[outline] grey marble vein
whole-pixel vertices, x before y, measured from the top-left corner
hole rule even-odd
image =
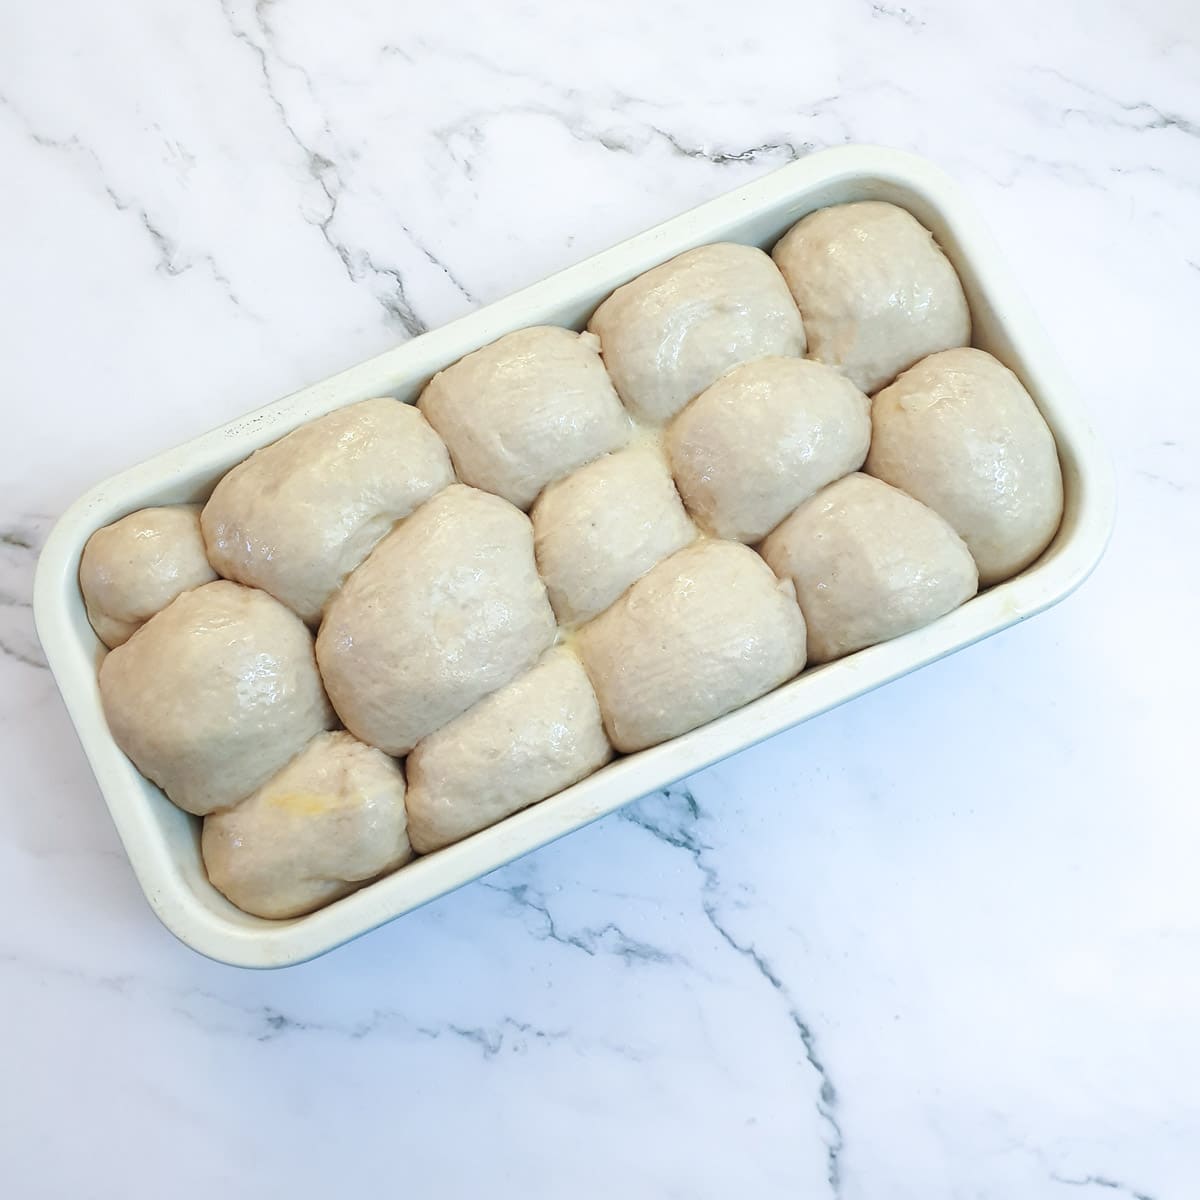
[[[905,7],[883,3],[878,0],[872,0],[870,7],[872,17],[876,19],[884,19],[894,21],[911,29],[917,30],[925,28],[927,22]]]
[[[1137,1189],[1126,1183],[1103,1175],[1091,1174],[1079,1177],[1071,1177],[1051,1172],[1051,1177],[1055,1182],[1074,1187],[1093,1187],[1115,1191],[1125,1194],[1133,1200],[1155,1200],[1152,1195]]]
[[[1188,490],[1185,484],[1178,482],[1163,474],[1144,469],[1137,469],[1136,474],[1147,481],[1163,485],[1176,492],[1183,492]]]
[[[649,109],[662,113],[668,106],[645,95],[635,95],[607,84],[602,94],[584,95],[578,89],[515,69],[470,49],[414,38],[413,45],[417,50],[475,66],[497,77],[529,84],[553,100],[511,102],[478,112],[452,127],[436,131],[443,142],[454,133],[462,133],[478,143],[482,125],[498,116],[519,114],[544,116],[559,122],[577,141],[596,144],[612,152],[637,154],[651,141],[663,142],[678,157],[705,161],[715,166],[753,163],[763,160],[789,162],[817,148],[816,142],[774,137],[746,145],[704,145],[669,129],[662,120],[648,120],[640,114]],[[832,107],[841,97],[831,94],[797,105],[798,114],[839,116]],[[608,125],[601,127],[586,114],[591,111],[625,116],[633,128],[621,132]],[[415,64],[418,54],[391,42],[380,47],[380,54]],[[912,19],[907,9],[885,9],[886,14]],[[850,140],[849,130],[843,124],[843,140]],[[463,166],[469,178],[472,167],[468,162]]]
[[[647,812],[645,801],[639,801],[621,811],[620,817],[637,825],[661,841],[688,854],[701,874],[701,903],[706,918],[723,941],[748,962],[779,996],[786,1006],[789,1018],[801,1042],[806,1060],[820,1081],[816,1107],[829,1132],[826,1142],[826,1177],[833,1195],[840,1196],[842,1191],[841,1162],[845,1141],[837,1112],[838,1094],[827,1067],[817,1052],[817,1041],[810,1025],[802,1016],[790,991],[765,955],[754,944],[738,941],[718,912],[719,870],[706,859],[712,849],[699,838],[696,827],[703,814],[691,790],[683,783],[656,794],[669,806],[665,814],[653,815]]]
[[[566,1030],[545,1030],[506,1016],[498,1027],[468,1027],[452,1023],[438,1027],[417,1027],[420,1034],[435,1040],[447,1036],[460,1039],[479,1048],[484,1059],[495,1058],[507,1044],[512,1051],[522,1052],[524,1039],[532,1038],[536,1042],[552,1043],[568,1037]]]
[[[177,245],[155,221],[144,206],[134,200],[123,197],[108,183],[103,182],[104,191],[118,211],[133,213],[157,250],[159,258],[158,269],[169,276],[181,276],[198,264],[203,264],[234,305],[241,307],[241,301],[230,280],[219,267],[215,258],[205,251],[190,258],[180,259]]]
[[[1071,107],[1064,110],[1064,115],[1076,115],[1091,123],[1113,125],[1135,132],[1170,129],[1192,138],[1200,137],[1200,120],[1162,108],[1152,102],[1144,100],[1128,101],[1076,79],[1053,67],[1039,66],[1034,70],[1057,79],[1072,88],[1104,103],[1123,114],[1125,118],[1100,114],[1093,108]]]
[[[0,634],[0,654],[24,665],[39,670],[46,670],[48,665],[39,648],[33,649],[29,648],[28,644],[6,634]]]
[[[90,163],[101,189],[118,212],[132,214],[148,237],[157,255],[157,269],[169,277],[182,276],[199,264],[205,268],[233,305],[241,307],[241,302],[228,276],[222,271],[213,255],[207,252],[181,257],[177,243],[143,204],[118,190],[112,181],[104,163],[93,147],[85,144],[76,133],[65,137],[54,137],[37,130],[25,115],[4,95],[0,93],[0,106],[10,111],[25,128],[30,140],[42,148],[71,154]]]
[[[493,1058],[505,1048],[521,1054],[528,1046],[547,1046],[570,1039],[569,1030],[548,1028],[507,1015],[490,1024],[470,1025],[453,1021],[431,1023],[416,1020],[395,1009],[373,1007],[366,1015],[333,1020],[299,1016],[272,1003],[245,1003],[206,989],[159,984],[130,972],[92,971],[55,962],[39,955],[0,950],[0,968],[35,971],[42,976],[55,977],[103,990],[128,1000],[137,999],[163,1006],[205,1033],[237,1034],[262,1044],[301,1035],[330,1035],[356,1042],[389,1031],[430,1040],[447,1038],[478,1048],[484,1058]]]
[[[815,149],[815,143],[776,139],[740,146],[708,146],[692,142],[662,126],[631,116],[632,128],[618,129],[611,122],[601,125],[592,122],[582,113],[568,113],[553,105],[530,102],[500,106],[472,114],[436,130],[435,137],[450,150],[453,137],[462,136],[476,148],[482,145],[484,126],[502,115],[521,115],[545,117],[558,123],[576,141],[598,145],[610,152],[633,155],[641,153],[649,141],[659,141],[678,157],[706,162],[717,167],[771,160],[781,163],[792,161]],[[812,102],[814,114],[833,97]],[[459,159],[468,175],[473,168],[468,160]]]
[[[225,12],[234,36],[254,49],[268,94],[287,133],[307,159],[310,174],[321,188],[328,204],[327,215],[314,223],[324,239],[337,254],[351,280],[355,283],[369,275],[380,280],[390,280],[391,286],[376,297],[383,308],[411,337],[426,332],[427,326],[414,309],[402,272],[377,262],[371,252],[363,247],[354,248],[334,235],[333,228],[341,195],[346,185],[337,162],[330,155],[316,151],[295,127],[271,75],[270,57],[300,76],[313,103],[318,103],[318,91],[310,71],[299,61],[282,52],[269,16],[276,0],[255,0],[254,11],[263,40],[261,46],[244,31],[237,29],[228,8]],[[472,305],[480,301],[441,257],[433,253],[409,225],[401,221],[398,225],[415,250],[442,273],[447,280]],[[322,132],[331,144],[335,140],[328,119],[323,119]]]
[[[597,927],[588,927],[574,933],[568,933],[560,929],[545,901],[529,884],[523,883],[507,886],[484,881],[480,886],[507,896],[518,906],[535,915],[540,926],[539,939],[555,942],[579,950],[592,957],[602,953],[615,955],[623,960],[627,966],[645,963],[666,964],[684,961],[680,956],[629,936],[615,922],[609,921]]]
[[[424,256],[427,261],[439,270],[457,291],[472,305],[478,305],[480,301],[444,260],[432,252],[423,241],[419,239],[411,228],[403,222],[399,222],[399,226],[415,249]]]
[[[287,135],[304,157],[308,174],[323,194],[325,213],[314,218],[303,214],[304,220],[318,230],[323,239],[334,252],[351,282],[357,283],[368,277],[384,284],[381,288],[372,289],[374,297],[390,318],[397,322],[410,338],[426,331],[427,325],[418,315],[407,293],[405,282],[400,272],[394,268],[377,263],[366,248],[352,246],[334,234],[334,225],[344,184],[338,166],[334,160],[314,148],[298,131],[275,85],[267,48],[238,25],[228,0],[222,0],[222,9],[233,37],[249,48],[256,58],[266,93]],[[260,0],[255,11],[264,40],[269,37],[269,26],[265,20],[266,9]],[[331,136],[327,123],[323,132]]]
[[[792,161],[816,148],[812,142],[797,143],[788,140],[766,141],[756,145],[724,149],[688,143],[679,136],[657,125],[647,123],[646,128],[657,137],[665,141],[675,153],[683,157],[703,160],[715,166],[723,166],[736,163],[753,163],[763,159],[777,159],[783,162]],[[609,149],[631,151],[632,147],[611,140],[604,143]]]
[[[0,655],[34,669],[46,669],[47,664],[34,629],[32,613],[33,578],[38,554],[49,518],[29,516],[0,525]]]
[[[289,1035],[315,1032],[343,1036],[354,1041],[362,1040],[390,1027],[411,1031],[425,1039],[454,1038],[478,1047],[485,1058],[492,1058],[517,1035],[549,1044],[567,1037],[565,1030],[546,1030],[508,1016],[491,1026],[466,1026],[452,1022],[431,1025],[415,1022],[396,1010],[375,1009],[367,1016],[348,1023],[324,1021],[293,1016],[268,1004],[259,1010],[244,1010],[262,1023],[255,1039],[260,1042],[273,1041]],[[206,998],[225,1003],[221,998],[205,994]]]

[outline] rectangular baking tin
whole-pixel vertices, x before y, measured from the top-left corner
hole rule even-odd
[[[60,518],[41,553],[35,584],[35,622],[48,659],[139,882],[158,917],[183,942],[215,960],[246,967],[279,967],[310,959],[711,763],[1022,620],[1063,599],[1087,577],[1104,550],[1115,513],[1110,463],[1035,318],[1009,275],[1003,256],[953,182],[923,160],[890,150],[848,146],[814,154],[665,223],[496,303],[127,470],[91,490]],[[435,372],[513,329],[547,323],[582,328],[597,304],[619,285],[691,247],[727,239],[768,249],[797,219],[822,206],[861,199],[887,200],[907,209],[932,231],[960,273],[974,316],[974,344],[993,353],[1020,376],[1055,433],[1064,472],[1065,512],[1060,531],[1042,558],[1017,578],[995,587],[926,628],[819,668],[716,722],[660,746],[623,758],[553,798],[426,858],[312,915],[285,921],[265,921],[238,911],[208,884],[199,853],[199,821],[181,812],[136,771],[108,734],[95,679],[102,649],[88,622],[76,578],[82,549],[92,531],[144,506],[203,500],[220,476],[255,450],[313,418],[350,403],[385,394],[410,402]]]

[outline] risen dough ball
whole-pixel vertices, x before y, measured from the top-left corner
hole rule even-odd
[[[505,500],[462,485],[452,485],[389,534],[330,602],[317,639],[317,656],[332,702],[347,728],[364,741],[397,756],[407,753],[416,743],[531,666],[556,637],[554,616],[535,568],[530,520]]]
[[[731,367],[739,363],[773,355],[802,356],[805,351],[805,329],[784,280],[768,256],[755,247],[720,242],[691,250],[649,271],[616,290],[594,313],[588,327],[600,337],[604,361],[620,396],[637,417],[652,424],[663,424]]]
[[[147,508],[133,513],[95,532],[89,539],[81,557],[79,579],[90,622],[102,642],[111,649],[124,643],[139,627],[181,593],[214,580],[218,577],[207,559],[199,521],[200,505]]]
[[[573,784],[606,764],[612,753],[602,722],[595,694],[578,659],[568,649],[552,648],[531,670],[479,702],[461,716],[419,743],[407,760],[409,825],[413,846],[424,854],[455,842]]]
[[[757,543],[801,502],[827,484],[862,466],[871,437],[870,400],[839,372],[814,361],[792,358],[770,358],[736,367],[688,405],[670,426],[667,443],[675,478],[686,505],[707,531],[717,536],[749,543]]]
[[[286,918],[305,914],[354,891],[359,884],[398,867],[413,857],[406,832],[405,781],[399,764],[378,750],[365,746],[344,731],[318,734],[299,755],[236,808],[204,818],[201,848],[210,882],[232,902],[246,912],[266,918]]]
[[[977,587],[976,567],[965,545],[944,520],[916,500],[870,476],[854,473],[832,484],[807,501],[766,539],[761,552],[780,578],[791,579],[807,623],[809,659],[821,664],[861,648],[910,632],[947,613],[975,594]]]
[[[176,805],[199,816],[234,805],[259,787],[319,733],[335,724],[314,660],[312,635],[297,616],[264,592],[218,580],[182,594],[103,660],[98,679],[107,722],[116,742],[144,775],[159,785]]]
[[[691,542],[697,534],[684,510],[660,452],[654,446],[634,445],[582,468],[547,488],[531,512],[538,566],[559,620],[566,625],[586,621],[612,604],[628,586],[664,558]]]
[[[746,704],[796,675],[805,663],[805,622],[789,584],[780,582],[757,554],[741,544],[704,539],[665,560],[638,582],[618,602],[581,631],[579,642],[584,664],[595,687],[611,742],[620,752],[633,752],[677,736]]]
[[[233,468],[217,485],[201,516],[210,559],[223,576],[266,590],[315,626],[329,597],[394,524],[455,479],[445,447],[415,407],[383,397],[353,404],[303,425]]]
[[[594,336],[547,325],[519,330],[469,355],[436,375],[420,397],[419,407],[448,446],[462,481],[501,496],[526,510],[545,485],[598,456],[626,444],[631,427],[597,351]]]
[[[823,208],[802,219],[778,243],[772,253],[803,315],[811,357],[841,368],[862,391],[872,393],[928,353],[968,344],[971,331],[970,314],[958,275],[929,232],[904,209],[885,202],[865,201]]]
[[[1054,438],[1029,394],[1012,372],[983,350],[960,349],[930,356],[905,373],[873,401],[873,439],[865,470],[911,494],[941,514],[966,542],[978,565],[981,585],[987,586],[1010,577],[1034,561],[1051,541],[1059,525],[1063,507],[1062,477]]]

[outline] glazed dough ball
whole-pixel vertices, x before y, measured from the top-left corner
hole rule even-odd
[[[593,690],[578,659],[568,650],[559,646],[547,652],[537,665],[419,743],[407,760],[410,837],[421,854],[449,845],[567,787],[602,767],[612,755]]]
[[[914,499],[870,476],[854,473],[830,485],[803,504],[766,539],[761,552],[779,577],[792,580],[807,623],[809,658],[820,664],[922,627],[973,597],[978,587],[975,565],[963,541],[940,516]]]
[[[645,442],[612,454],[584,467],[547,488],[532,510],[537,562],[559,621],[565,624],[581,623],[600,613],[655,564],[694,540],[696,532],[685,511],[660,451]]]
[[[199,504],[141,509],[95,532],[84,547],[78,575],[88,617],[98,637],[110,649],[122,644],[144,623],[182,593],[218,578],[206,556],[199,520]]]
[[[780,582],[753,550],[732,541],[702,540],[663,561],[635,585],[614,605],[580,632],[579,644],[584,664],[594,685],[610,740],[619,751],[633,753],[698,727],[753,700],[795,676],[805,664],[805,624],[790,584]]]
[[[921,500],[943,516],[966,542],[978,565],[981,585],[987,586],[1013,576],[1038,558],[1056,533],[1063,511],[1062,477],[1054,439],[1035,403],[1015,375],[990,355],[976,349],[957,349],[928,357],[875,397],[873,404],[873,439],[865,470]]]
[[[598,353],[594,336],[546,325],[518,330],[467,356],[435,376],[418,401],[422,411],[447,444],[462,481],[500,496],[526,510],[547,483],[626,443],[632,429]]]
[[[955,270],[929,232],[908,212],[887,202],[863,201],[820,209],[799,221],[774,248],[773,255],[802,313],[812,358],[842,368],[859,389],[870,394],[894,379],[898,373],[932,352],[969,344],[972,326],[967,302]]]
[[[222,580],[183,593],[102,661],[99,678],[102,705],[113,737],[143,775],[159,785],[176,805],[200,816],[235,804],[266,782],[317,734],[335,724],[314,660],[312,635],[298,617],[265,592]]]
[[[308,423],[250,456],[222,478],[202,512],[202,525],[210,559],[223,576],[266,590],[314,626],[328,599],[395,523],[455,480],[446,448],[416,408],[387,397],[355,403]]]
[[[358,885],[404,864],[413,856],[406,832],[405,778],[398,762],[342,732],[321,733],[293,760],[236,808],[205,817],[201,845],[204,863],[211,883],[241,910],[266,918],[286,918],[306,914],[354,891]]]
[[[774,355],[803,356],[806,347],[804,325],[782,277],[768,256],[755,247],[721,242],[688,251],[617,289],[594,313],[588,327],[600,337],[604,361],[621,398],[639,420],[662,425],[725,372],[739,363]]]
[[[677,485],[690,512],[707,531],[719,537],[756,544],[789,513],[820,488],[862,466],[871,439],[870,400],[838,371],[813,361],[793,358],[770,358],[736,367],[689,404],[670,426],[667,444]]]
[[[360,739],[395,755],[405,754],[422,739],[531,666],[556,637],[555,619],[534,564],[532,530],[528,518],[505,500],[462,485],[452,485],[388,535],[330,602],[317,639],[317,658],[333,704],[346,727]]]

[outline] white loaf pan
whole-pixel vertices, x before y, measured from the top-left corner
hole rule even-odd
[[[209,957],[243,967],[279,967],[312,958],[688,774],[1045,609],[1065,597],[1087,577],[1104,550],[1115,514],[1111,467],[1054,354],[993,241],[953,183],[921,159],[888,150],[851,146],[815,154],[670,221],[503,300],[141,464],[92,489],[59,520],[42,551],[35,584],[35,618],[42,644],[137,877],[158,917],[180,940]],[[816,669],[726,717],[658,747],[625,757],[558,795],[303,918],[272,922],[241,913],[208,884],[199,852],[199,821],[176,808],[133,767],[111,738],[102,713],[96,678],[102,648],[88,622],[76,579],[82,549],[92,531],[144,506],[203,500],[221,475],[248,455],[302,423],[346,404],[386,394],[411,402],[435,372],[513,329],[546,322],[582,328],[595,307],[617,286],[691,247],[725,239],[769,248],[797,219],[822,206],[861,199],[887,200],[906,208],[933,232],[962,278],[974,319],[974,342],[1011,366],[1031,392],[1057,439],[1065,486],[1065,515],[1056,538],[1041,559],[1017,578],[993,588],[923,629]]]

